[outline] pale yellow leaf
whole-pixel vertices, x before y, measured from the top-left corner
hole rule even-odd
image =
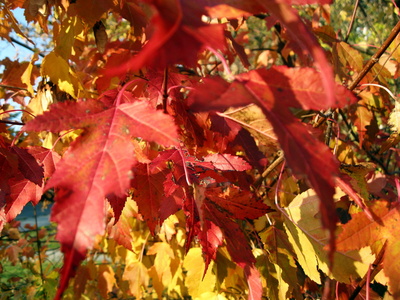
[[[156,292],[158,296],[158,299],[162,299],[163,294],[164,290],[165,289],[163,284],[158,275],[156,268],[153,265],[148,271],[148,273],[152,280],[152,285]]]
[[[158,280],[162,282],[165,287],[169,285],[172,279],[171,265],[171,261],[174,257],[174,253],[171,247],[171,245],[165,242],[159,242],[152,245],[147,252],[147,255],[156,255],[154,262],[155,269],[158,276]]]
[[[395,106],[395,107],[391,113],[390,114],[388,122],[394,132],[400,133],[400,105],[399,101],[396,101]]]
[[[363,248],[359,251],[336,252],[334,256],[334,261],[333,270],[329,272],[329,261],[327,251],[323,249],[327,244],[329,234],[322,228],[319,210],[319,200],[314,191],[310,189],[296,197],[284,211],[287,213],[284,221],[285,229],[296,253],[298,261],[308,277],[317,283],[321,284],[320,276],[318,269],[330,277],[340,282],[350,283],[352,279],[362,278],[366,274],[369,264],[373,262],[375,258],[369,247]]]
[[[48,76],[53,83],[57,84],[58,88],[63,91],[69,94],[75,99],[78,91],[78,86],[76,78],[73,77],[72,72],[66,60],[64,59],[53,51],[48,54],[43,60],[41,70],[41,75],[44,77]]]
[[[143,263],[139,261],[135,261],[126,266],[123,275],[122,279],[129,282],[129,290],[132,295],[139,299],[142,297],[144,291],[149,283],[149,278],[148,271],[146,267]]]
[[[223,295],[212,292],[206,292],[200,295],[196,298],[194,299],[199,300],[226,300],[228,299],[224,296]]]
[[[21,78],[22,83],[26,84],[28,92],[31,94],[29,95],[34,95],[34,92],[33,87],[31,83],[31,78],[34,65],[34,61],[35,63],[38,59],[38,53],[34,53],[31,60]]]
[[[169,285],[168,286],[168,293],[169,295],[173,293],[173,292],[177,293],[180,297],[180,298],[184,298],[184,293],[185,289],[183,276],[182,263],[179,263],[176,269],[172,279]]]
[[[35,97],[31,99],[26,108],[27,111],[31,113],[31,114],[24,113],[22,119],[22,120],[26,122],[29,120],[33,119],[32,113],[35,117],[36,116],[43,114],[43,112],[47,110],[50,104],[54,103],[53,96],[50,90],[46,88],[42,88],[44,89],[39,89]]]
[[[166,242],[170,241],[175,234],[176,234],[176,230],[175,226],[179,223],[179,221],[176,215],[171,215],[164,221],[161,227],[159,236],[162,240]]]
[[[184,259],[183,266],[187,272],[185,282],[185,284],[188,289],[189,294],[193,299],[197,299],[199,297],[204,293],[209,292],[213,292],[215,287],[216,281],[216,276],[212,272],[214,262],[211,262],[205,275],[203,280],[202,280],[205,268],[205,265],[202,254],[202,250],[199,248],[191,248]]]

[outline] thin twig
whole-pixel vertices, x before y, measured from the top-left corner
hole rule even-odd
[[[393,29],[388,37],[377,51],[370,59],[355,79],[348,88],[351,92],[352,91],[356,88],[359,83],[366,75],[379,60],[379,59],[384,53],[396,37],[400,31],[400,20]]]
[[[27,89],[25,88],[19,87],[8,85],[0,84],[0,87],[7,88],[7,89],[11,89],[22,90],[27,91]]]
[[[331,138],[333,128],[332,128],[334,116],[335,116],[335,114],[333,111],[331,119],[328,119],[326,131],[325,129],[325,143],[328,147],[329,146]]]
[[[344,39],[344,40],[346,43],[348,39],[354,24],[355,19],[357,11],[359,4],[359,0],[356,0],[355,7],[354,5],[353,13],[351,19],[346,35]]]
[[[278,156],[277,157],[268,167],[260,176],[261,177],[257,178],[254,184],[254,186],[258,187],[264,179],[268,177],[268,176],[280,163],[284,161],[284,154],[282,150],[281,150],[277,152]]]
[[[12,37],[11,36],[11,41],[31,51],[35,53],[38,53],[39,56],[44,57],[45,57],[45,55],[37,51],[37,49],[35,49],[19,41]]]
[[[400,20],[392,30],[388,37],[377,51],[369,60],[365,65],[361,71],[350,85],[348,88],[351,91],[353,91],[361,81],[378,61],[380,57],[384,54],[387,49],[396,37],[400,31]],[[319,127],[325,122],[327,118],[323,117],[316,123],[315,123],[314,127]]]
[[[38,223],[37,218],[37,206],[32,204],[34,209],[33,210],[35,223],[36,241],[38,253],[38,258],[39,262],[40,272],[42,284],[44,284],[44,276],[42,262],[41,253],[41,243],[39,235]]]
[[[26,124],[22,122],[12,121],[4,120],[0,120],[0,123],[15,125],[19,125],[22,126]]]
[[[385,174],[390,175],[394,174],[392,173],[394,172],[389,172],[389,171],[384,162],[378,158],[370,151],[369,151],[363,144],[361,148],[362,148],[370,159],[381,167]],[[350,133],[353,137],[353,142],[355,142],[359,147],[359,139],[358,135],[354,132],[352,127],[347,120],[347,118],[342,110],[339,109],[339,112],[344,122]]]

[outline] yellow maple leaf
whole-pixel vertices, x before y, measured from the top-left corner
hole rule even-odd
[[[200,298],[202,294],[211,292],[213,293],[216,282],[216,276],[212,273],[213,263],[212,261],[208,268],[207,272],[203,278],[205,268],[205,264],[202,255],[202,250],[199,248],[191,248],[184,259],[183,266],[187,271],[186,279],[185,280],[185,284],[188,289],[189,295],[194,299]]]
[[[53,83],[57,84],[58,88],[63,91],[69,94],[74,98],[76,98],[78,91],[78,82],[68,64],[67,61],[53,51],[44,57],[42,64],[41,73],[42,77],[48,76]]]
[[[328,253],[324,249],[327,243],[329,236],[327,232],[322,228],[319,210],[319,199],[313,190],[309,189],[296,197],[284,211],[286,211],[284,225],[290,241],[297,255],[297,259],[307,276],[318,284],[322,284],[319,271],[320,270],[332,278],[340,282],[349,283],[350,279],[356,279],[365,275],[368,269],[369,264],[373,262],[375,258],[368,246],[357,251],[355,250],[351,251],[335,252],[333,269],[329,271],[329,264]]]
[[[129,281],[129,289],[131,294],[140,299],[142,296],[144,288],[148,285],[149,281],[149,277],[147,268],[142,262],[138,261],[134,261],[126,266],[123,275],[123,280]]]

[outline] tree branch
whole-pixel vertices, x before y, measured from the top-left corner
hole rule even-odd
[[[353,91],[361,81],[378,61],[380,57],[384,54],[387,49],[396,37],[400,31],[400,20],[392,30],[390,34],[383,44],[364,66],[353,82],[352,82],[348,88],[351,91]],[[312,126],[316,128],[320,126],[325,122],[327,118],[324,117],[320,119]]]
[[[346,43],[348,39],[354,24],[355,18],[359,4],[359,0],[356,0],[355,7],[354,5],[353,13],[351,19],[346,35],[344,39],[344,40]]]
[[[15,86],[0,84],[0,87],[7,88],[7,89],[11,89],[22,90],[27,91],[27,89],[25,88]]]
[[[356,88],[359,83],[366,75],[378,61],[379,59],[387,49],[396,37],[400,31],[400,20],[392,30],[389,36],[382,45],[377,51],[370,59],[355,79],[348,88],[348,89],[352,91]]]
[[[12,37],[10,37],[11,41],[31,51],[35,53],[37,52],[39,56],[44,57],[45,57],[45,55],[39,52],[35,49],[19,41]]]
[[[2,123],[14,125],[18,125],[22,126],[26,124],[22,122],[12,121],[4,120],[0,120],[0,123]]]

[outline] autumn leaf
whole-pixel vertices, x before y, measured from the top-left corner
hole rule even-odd
[[[142,297],[142,287],[147,287],[149,281],[149,277],[148,270],[144,264],[140,261],[133,261],[135,262],[130,262],[125,268],[123,275],[123,279],[129,282],[129,290],[131,294],[138,298]]]
[[[212,272],[212,268],[209,268],[207,272],[204,274],[205,265],[202,256],[202,252],[200,248],[191,248],[185,257],[183,264],[183,268],[187,270],[187,274],[185,284],[187,287],[190,295],[194,298],[196,298],[207,292],[213,292],[215,287],[216,281],[216,277]]]
[[[325,92],[323,99],[330,106],[334,106],[335,101],[335,97],[334,93],[335,87],[334,79],[332,69],[328,62],[324,53],[313,33],[307,27],[300,18],[296,10],[291,7],[292,4],[326,3],[330,3],[330,0],[315,1],[311,0],[291,0],[283,1],[273,0],[266,2],[261,2],[256,0],[244,1],[232,1],[210,0],[205,0],[205,3],[208,8],[208,13],[213,17],[217,17],[236,18],[259,13],[261,11],[269,12],[274,20],[281,22],[287,29],[290,37],[300,48],[310,54],[313,58],[315,64],[321,71],[320,75]]]
[[[106,76],[121,75],[129,70],[134,71],[139,69],[145,66],[149,66],[163,69],[169,65],[176,64],[181,64],[187,66],[193,66],[197,60],[197,53],[209,47],[216,49],[223,49],[225,46],[224,25],[220,24],[207,24],[202,21],[201,17],[204,11],[202,7],[194,2],[189,2],[180,0],[162,1],[148,0],[147,2],[155,9],[155,13],[150,21],[153,33],[149,41],[138,54],[129,59],[125,64],[106,72]],[[153,60],[156,54],[158,60]]]
[[[239,157],[230,155],[231,154],[212,154],[205,157],[204,161],[212,163],[216,169],[222,170],[243,171],[251,169],[251,167],[246,161]]]
[[[259,299],[261,296],[261,283],[259,279],[259,273],[254,264],[256,261],[245,236],[239,225],[231,219],[231,217],[240,219],[245,218],[254,219],[271,210],[266,205],[261,202],[253,201],[249,202],[250,194],[245,192],[242,194],[234,187],[228,187],[224,193],[221,188],[206,188],[202,186],[195,186],[196,191],[195,196],[195,201],[200,218],[201,231],[199,235],[202,247],[206,257],[205,267],[207,271],[210,261],[215,260],[217,250],[222,244],[222,238],[224,235],[227,248],[232,260],[244,269],[245,274],[249,287],[249,299]]]
[[[137,210],[137,204],[131,198],[123,199],[121,198],[117,201],[123,202],[124,206],[121,210],[120,215],[117,215],[114,211],[114,217],[111,221],[107,226],[107,230],[109,237],[115,240],[118,244],[123,246],[127,249],[133,251],[132,242],[133,242],[133,238],[131,234],[131,229],[133,226],[133,220],[139,217]]]
[[[295,257],[295,253],[290,242],[289,242],[288,237],[284,231],[279,229],[275,226],[271,226],[259,234],[264,243],[264,248],[267,252],[268,256],[264,258],[265,262],[258,257],[256,266],[261,267],[261,272],[269,273],[265,277],[271,279],[267,282],[277,281],[276,285],[270,284],[266,287],[269,292],[269,295],[279,295],[275,298],[283,299],[281,300],[287,299],[288,293],[294,295],[297,297],[302,297],[297,283],[298,281],[296,268],[297,268],[294,258]],[[267,269],[275,270],[276,274]],[[260,265],[263,261],[266,265]],[[284,289],[286,285],[288,289]]]
[[[177,144],[177,135],[175,126],[169,116],[153,110],[144,102],[139,101],[108,107],[100,101],[90,100],[84,102],[66,102],[53,105],[49,111],[29,122],[25,125],[24,130],[49,130],[55,132],[71,128],[80,128],[84,130],[83,134],[73,143],[69,151],[65,154],[56,171],[46,185],[46,189],[57,188],[56,202],[53,208],[51,220],[58,223],[57,239],[62,243],[62,250],[65,254],[63,274],[58,297],[66,287],[68,280],[73,274],[76,267],[84,257],[87,249],[91,247],[95,236],[104,233],[105,196],[112,194],[118,197],[125,195],[126,191],[129,187],[132,174],[132,166],[136,164],[133,145],[130,141],[131,137],[139,137],[168,146]],[[155,120],[161,121],[162,127],[153,125]]]
[[[41,73],[42,76],[48,76],[53,83],[57,84],[60,89],[65,92],[76,98],[78,93],[78,87],[79,85],[77,81],[74,77],[71,69],[66,60],[53,51],[48,54],[43,60],[42,64]],[[56,64],[57,68],[52,67]]]
[[[158,224],[159,227],[164,220],[179,209],[182,207],[174,201],[173,197],[166,197],[164,187],[170,195],[174,193],[174,190],[169,190],[172,186],[164,186],[165,179],[167,178],[169,172],[166,170],[166,166],[164,162],[164,167],[160,168],[157,164],[140,164],[135,167],[135,179],[132,186],[136,189],[134,196],[135,201],[138,203],[139,211],[143,216],[148,225],[151,232],[154,233]]]
[[[113,270],[111,265],[100,264],[98,267],[98,288],[102,297],[107,298],[109,294],[112,290],[116,282],[114,270]]]
[[[109,10],[116,6],[116,2],[112,0],[105,0],[100,2],[86,1],[77,1],[69,4],[68,9],[69,14],[73,16],[77,16],[81,19],[85,20],[91,27],[98,21],[99,21],[103,14],[104,14]]]
[[[389,290],[395,298],[400,296],[400,289],[398,282],[400,266],[400,262],[397,258],[399,253],[399,244],[398,221],[400,218],[400,213],[399,206],[395,203],[391,208],[389,203],[383,200],[376,200],[370,207],[371,212],[376,216],[377,221],[370,220],[366,215],[361,212],[352,215],[352,219],[347,224],[343,225],[343,232],[337,237],[337,249],[340,251],[357,250],[375,243],[379,241],[382,245],[387,241],[387,245],[383,259],[383,272],[389,279]]]
[[[334,254],[333,269],[329,267],[330,263],[326,249],[329,241],[329,236],[326,230],[321,227],[321,217],[319,209],[319,200],[314,190],[308,190],[299,195],[284,209],[285,215],[285,230],[294,249],[297,255],[297,259],[307,276],[312,280],[318,283],[321,283],[319,270],[323,271],[326,275],[340,282],[350,283],[349,280],[355,280],[364,276],[368,268],[368,264],[374,262],[374,257],[369,248],[360,249],[372,244],[366,244],[356,249],[359,251],[349,251],[340,246]],[[366,215],[363,211],[361,214]]]
[[[54,173],[55,167],[60,159],[58,155],[51,150],[40,147],[31,147],[26,149],[13,146],[11,149],[16,155],[18,159],[19,172],[9,179],[7,183],[9,187],[9,193],[6,197],[6,203],[5,210],[7,222],[12,221],[16,216],[20,214],[22,210],[29,201],[34,205],[38,204],[43,193],[43,181],[44,177],[48,178]]]
[[[19,147],[13,146],[10,150],[17,155],[18,159],[18,167],[23,176],[30,181],[40,186],[42,185],[42,181],[44,176],[43,169],[37,162],[35,158],[29,153],[27,149],[24,149]]]
[[[43,193],[43,187],[38,185],[27,179],[20,173],[13,178],[8,181],[10,192],[6,199],[7,199],[7,203],[5,207],[6,219],[8,223],[15,219],[16,216],[20,214],[22,210],[28,202],[32,202],[32,204],[37,205],[39,202]]]

